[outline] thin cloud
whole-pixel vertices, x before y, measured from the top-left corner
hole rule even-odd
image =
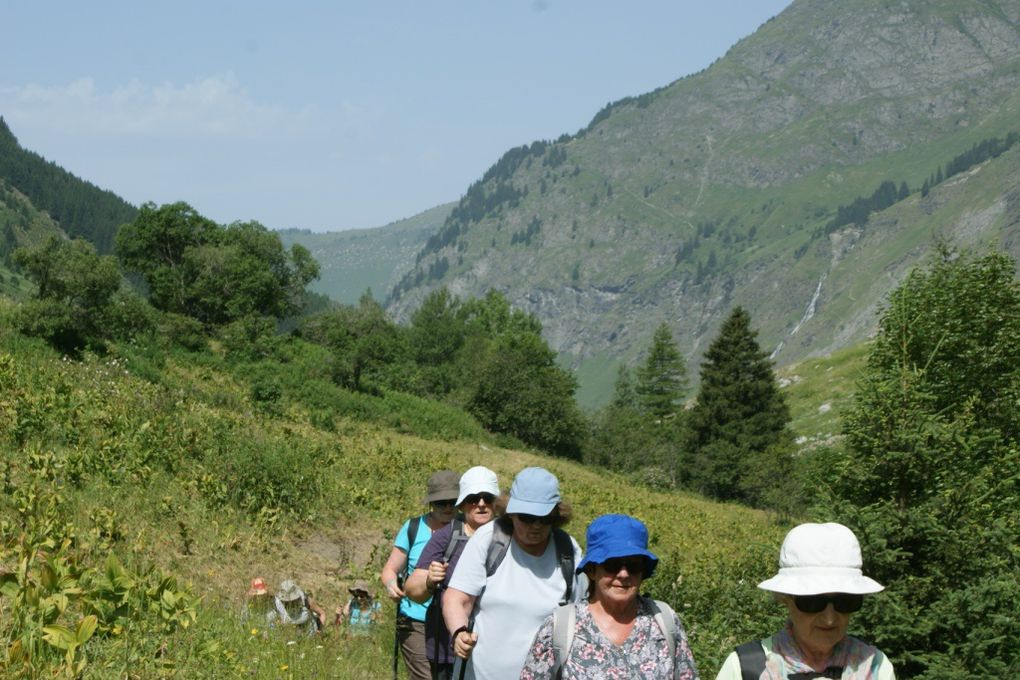
[[[314,129],[330,128],[338,124],[352,133],[365,125],[367,116],[355,106],[345,106],[340,116],[327,116],[312,106],[296,109],[256,102],[231,73],[198,78],[182,85],[171,83],[148,85],[134,80],[107,90],[101,89],[91,77],[80,78],[64,86],[42,86],[34,84],[0,89],[0,109],[9,120],[29,124],[33,127],[101,135],[134,136],[158,139],[189,138],[214,138],[226,140],[255,140],[270,135],[277,138],[301,136]]]

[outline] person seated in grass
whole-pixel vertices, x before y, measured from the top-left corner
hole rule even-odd
[[[249,589],[246,593],[245,602],[241,614],[241,622],[245,625],[255,624],[259,626],[263,625],[266,621],[268,613],[272,610],[273,598],[270,594],[264,578],[256,577],[251,580]]]
[[[313,600],[292,580],[288,579],[282,582],[273,600],[273,605],[266,618],[267,626],[273,628],[280,626],[294,626],[310,635],[320,631],[325,621],[325,611]]]
[[[370,589],[366,581],[358,579],[347,589],[352,597],[345,605],[337,608],[334,624],[338,626],[345,622],[347,623],[347,633],[357,635],[366,634],[370,632],[374,624],[381,620],[381,604]]]

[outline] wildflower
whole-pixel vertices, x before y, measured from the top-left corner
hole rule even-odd
[[[251,635],[254,636],[258,634],[258,629],[256,628],[252,628],[251,631]]]
[[[290,667],[286,664],[281,664],[280,666],[280,670],[283,671],[289,670],[287,669]]]

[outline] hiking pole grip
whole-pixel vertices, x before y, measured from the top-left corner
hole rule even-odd
[[[455,663],[460,663],[459,671],[455,669],[454,676],[459,680],[464,680],[466,672],[466,667],[469,660],[458,657]],[[469,634],[473,632],[474,618],[472,617],[468,622],[464,632]]]

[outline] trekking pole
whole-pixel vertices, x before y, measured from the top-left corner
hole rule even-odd
[[[466,672],[466,667],[468,659],[457,658],[460,663],[460,669],[457,675],[457,680],[464,680]],[[474,624],[474,620],[472,617],[468,622],[466,630],[468,634],[472,633]]]
[[[394,635],[393,657],[392,668],[392,680],[397,680],[398,676],[399,658],[400,654],[399,631],[399,623],[401,602],[399,599],[396,604],[396,609]],[[403,589],[403,578],[398,574],[397,581],[398,588]]]

